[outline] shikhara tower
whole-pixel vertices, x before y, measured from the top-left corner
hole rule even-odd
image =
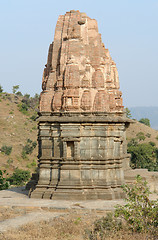
[[[73,10],[63,15],[59,16],[55,31],[54,42],[50,44],[47,63],[44,70],[42,84],[42,90],[40,100],[39,127],[38,144],[39,142],[39,177],[37,185],[30,191],[30,196],[38,198],[65,199],[114,199],[123,197],[120,188],[124,181],[123,167],[129,161],[126,146],[126,128],[128,121],[125,115],[122,103],[121,93],[119,89],[119,80],[116,65],[101,40],[101,36],[98,32],[97,21],[88,17],[85,13],[81,13]]]

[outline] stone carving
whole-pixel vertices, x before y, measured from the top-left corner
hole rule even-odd
[[[88,17],[85,13],[81,13],[78,11],[71,11],[62,16],[59,17],[56,27],[54,39],[54,43],[50,44],[47,63],[44,70],[42,87],[43,91],[41,94],[40,108],[40,112],[44,112],[48,111],[48,106],[44,102],[50,103],[50,91],[54,102],[50,107],[48,112],[65,110],[80,111],[80,112],[85,111],[82,105],[83,105],[82,95],[89,87],[90,95],[93,95],[91,107],[85,109],[88,111],[100,111],[102,108],[100,101],[94,101],[101,95],[100,92],[106,90],[106,108],[109,112],[122,111],[123,109],[121,95],[119,89],[119,81],[116,66],[109,53],[108,49],[105,49],[104,45],[101,40],[101,36],[98,31],[97,21]],[[72,99],[72,104],[70,109],[70,101],[64,101],[72,95],[73,98],[75,89],[78,89],[79,95],[75,103],[79,106],[74,105],[74,101]],[[115,97],[111,98],[111,91],[115,92]],[[56,105],[55,102],[61,102]],[[69,89],[69,92],[64,90]]]
[[[73,10],[59,17],[57,23],[55,31],[54,41],[49,48],[47,63],[44,70],[42,82],[42,92],[40,96],[39,129],[38,139],[39,147],[39,178],[37,184],[30,191],[30,197],[57,199],[114,199],[123,197],[120,187],[124,183],[123,165],[127,168],[129,158],[126,147],[126,128],[128,124],[128,120],[125,116],[124,110],[122,104],[122,94],[119,89],[119,81],[116,66],[109,53],[108,49],[105,48],[98,30],[97,21],[88,17],[85,13]]]

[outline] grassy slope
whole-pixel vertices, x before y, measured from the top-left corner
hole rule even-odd
[[[30,140],[36,141],[37,139],[37,126],[36,122],[31,120],[30,117],[33,113],[29,111],[29,115],[27,116],[22,113],[18,110],[18,103],[20,102],[21,98],[21,97],[16,98],[13,94],[10,94],[9,97],[4,94],[0,96],[0,148],[4,145],[8,146],[12,146],[12,151],[10,155],[8,156],[1,152],[0,153],[0,169],[6,169],[9,173],[13,171],[16,167],[27,170],[34,171],[36,166],[30,166],[34,158],[35,162],[37,158],[37,147],[36,147],[31,155],[27,155],[28,159],[23,159],[21,156],[23,146],[26,144],[27,139],[32,139]]]
[[[0,152],[0,169],[4,170],[5,168],[10,174],[17,167],[22,169],[29,170],[34,173],[36,166],[30,166],[34,159],[37,163],[37,146],[31,155],[27,155],[28,159],[23,159],[21,156],[23,146],[26,144],[27,139],[31,139],[33,141],[37,141],[37,123],[29,118],[33,115],[33,111],[28,113],[30,115],[25,115],[19,111],[18,107],[18,103],[21,101],[22,97],[17,97],[10,93],[7,97],[4,93],[0,95],[0,149],[3,145],[12,146],[12,153],[8,156]],[[155,130],[138,122],[133,122],[127,130],[127,138],[128,142],[131,138],[135,138],[138,132],[144,132],[145,137],[145,143],[150,141],[155,142],[158,148],[158,140],[155,139],[158,135],[158,131]],[[151,136],[147,138],[146,134],[151,134]]]
[[[150,141],[155,143],[157,148],[158,146],[158,139],[155,138],[158,136],[158,130],[152,129],[152,128],[147,126],[143,124],[138,122],[139,121],[132,121],[134,122],[130,124],[129,128],[127,128],[127,141],[129,142],[131,138],[136,138],[137,133],[142,132],[144,133],[145,139],[146,140],[139,142],[141,143],[146,142],[150,142]],[[150,138],[149,136],[150,134]]]

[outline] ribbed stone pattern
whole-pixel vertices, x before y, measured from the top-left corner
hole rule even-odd
[[[88,17],[85,13],[81,13],[78,11],[71,11],[63,15],[59,16],[56,27],[55,32],[54,40],[52,44],[50,44],[47,63],[43,75],[42,87],[43,91],[41,94],[40,105],[40,112],[69,111],[88,111],[92,112],[101,111],[114,112],[123,110],[122,103],[121,93],[119,90],[119,80],[116,65],[109,54],[109,50],[105,48],[104,44],[102,43],[101,36],[98,31],[97,21]]]

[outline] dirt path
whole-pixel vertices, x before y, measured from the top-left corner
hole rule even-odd
[[[58,213],[53,212],[42,211],[38,212],[32,212],[27,214],[23,216],[16,217],[14,218],[5,220],[0,222],[0,232],[4,232],[13,228],[18,228],[26,224],[31,223],[39,222],[43,220],[47,221],[50,220],[51,220],[62,215],[64,215],[64,213],[62,213],[56,212]]]

